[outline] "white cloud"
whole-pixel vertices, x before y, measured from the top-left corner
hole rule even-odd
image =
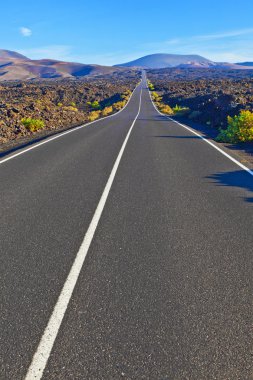
[[[33,48],[24,49],[19,52],[33,59],[51,58],[57,60],[86,63],[94,63],[104,65],[111,65],[131,61],[147,54],[162,53],[187,54],[198,54],[215,61],[220,62],[238,62],[242,61],[253,60],[253,53],[252,49],[253,39],[253,28],[251,29],[245,29],[230,31],[219,32],[212,34],[187,36],[178,38],[174,37],[166,41],[152,42],[133,47],[130,53],[123,50],[98,54],[92,54],[92,52],[87,54],[80,52],[79,54],[77,48],[73,46],[63,45],[49,45]]]
[[[217,62],[228,62],[232,63],[248,61],[253,61],[253,54],[248,54],[248,55],[235,49],[234,51],[227,51],[225,50],[222,52],[207,50],[200,50],[199,49],[198,54],[211,60]]]
[[[247,29],[243,29],[231,31],[227,31],[227,32],[213,34],[205,35],[193,36],[192,38],[196,39],[197,40],[212,40],[228,38],[242,36],[242,35],[253,34],[253,28],[249,28]]]
[[[181,38],[174,38],[167,41],[164,41],[164,44],[174,45],[177,44],[185,44],[194,41],[208,41],[217,40],[230,39],[234,37],[238,37],[248,35],[252,35],[253,33],[253,28],[249,28],[245,29],[233,30],[229,31],[211,34],[201,35],[197,35],[189,36]]]
[[[253,43],[253,28],[243,28],[245,29],[230,30],[211,34],[187,36],[184,37],[172,38],[166,41],[155,42],[142,45],[142,50],[145,50],[147,54],[164,52],[178,54],[198,54],[215,61],[221,61],[236,62],[249,60],[253,60],[253,52],[251,48]]]
[[[176,44],[180,43],[180,39],[179,38],[175,38],[173,39],[167,40],[166,43],[168,45],[178,45]]]
[[[28,37],[32,35],[32,30],[26,27],[21,27],[20,30],[20,32],[24,37]]]

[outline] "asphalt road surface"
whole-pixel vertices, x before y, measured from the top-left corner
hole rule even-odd
[[[144,76],[126,108],[119,114],[66,134],[0,164],[0,298],[0,380],[39,379],[106,379],[198,380],[211,379],[226,380],[253,379],[253,177],[229,159],[186,129],[158,114],[151,103]],[[64,320],[52,322],[56,331],[52,346],[46,354],[39,345],[77,254],[87,232],[121,148],[125,141],[125,146],[107,192],[107,196],[90,239],[90,245],[69,302],[62,310]],[[34,368],[29,370],[35,352],[41,358]]]

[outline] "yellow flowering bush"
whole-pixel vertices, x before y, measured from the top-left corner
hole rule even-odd
[[[112,113],[113,111],[113,110],[112,106],[108,106],[104,108],[101,112],[101,116],[103,116],[103,117],[108,115]]]
[[[100,113],[102,113],[98,110],[99,111],[93,111],[89,113],[88,118],[89,121],[93,121],[99,118],[100,117]]]
[[[174,114],[173,110],[170,106],[163,103],[158,103],[157,106],[161,112],[168,115],[172,115]]]
[[[228,124],[227,129],[220,129],[219,135],[216,137],[217,141],[232,143],[242,142],[253,141],[253,112],[246,110],[241,110],[239,114],[233,117],[228,116],[227,121],[228,119]]]
[[[44,122],[42,120],[30,118],[23,118],[21,121],[21,122],[26,128],[27,129],[32,132],[35,132],[39,130],[44,128],[45,126]]]

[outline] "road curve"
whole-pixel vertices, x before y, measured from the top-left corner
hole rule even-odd
[[[253,334],[252,231],[253,219],[252,206],[253,177],[189,131],[157,113],[150,99],[144,77],[127,106],[120,114],[97,122],[51,141],[0,165],[1,222],[0,231],[0,274],[1,296],[0,331],[0,379],[24,379],[94,214],[122,145],[132,128],[89,250],[45,368],[42,379],[153,379],[157,380],[206,379],[253,379]]]

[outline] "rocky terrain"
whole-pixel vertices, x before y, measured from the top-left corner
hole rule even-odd
[[[84,123],[89,121],[89,116],[98,102],[100,110],[121,100],[122,94],[127,91],[132,91],[136,85],[140,77],[136,72],[129,75],[111,75],[103,76],[87,80],[68,80],[12,82],[0,83],[0,150],[4,150],[15,144],[35,138],[39,136],[66,128]],[[31,132],[22,121],[26,118],[30,118],[42,121],[44,124],[43,131]],[[95,105],[91,108],[94,101]]]
[[[157,79],[166,80],[177,80],[175,81],[185,80],[190,81],[188,80],[206,79],[210,78],[211,79],[240,79],[247,78],[245,79],[253,78],[253,67],[249,65],[247,70],[230,69],[220,68],[194,68],[180,67],[157,69],[147,70],[148,75],[153,78]]]
[[[245,71],[240,71],[236,70],[236,76],[234,71],[201,70],[199,69],[192,70],[167,69],[163,70],[150,70],[148,73],[149,80],[154,84],[156,90],[162,97],[164,103],[174,107],[177,105],[190,108],[188,118],[194,121],[213,127],[217,129],[226,125],[228,115],[233,116],[239,113],[240,109],[246,109],[253,110],[253,71],[249,70]]]

